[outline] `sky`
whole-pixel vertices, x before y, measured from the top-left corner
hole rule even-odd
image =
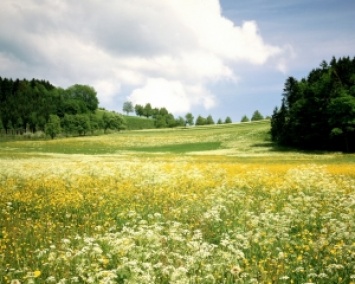
[[[25,0],[0,0],[0,76],[14,79],[33,78],[46,80],[59,87],[66,88],[75,84],[89,85],[95,88],[102,108],[121,112],[125,101],[143,105],[150,102],[153,107],[164,107],[176,116],[183,116],[190,111],[195,117],[211,115],[215,120],[229,118],[238,123],[244,114],[250,118],[256,109],[265,116],[271,115],[275,106],[280,106],[284,84],[289,75],[299,79],[306,77],[311,70],[318,67],[323,60],[330,61],[332,57],[355,56],[355,0],[180,0]]]

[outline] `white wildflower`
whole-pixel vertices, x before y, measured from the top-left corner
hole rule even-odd
[[[284,259],[285,255],[284,256],[284,252],[280,251],[282,252],[279,252],[278,257],[278,259]]]
[[[44,281],[47,283],[57,283],[56,278],[54,276],[50,276]]]
[[[325,273],[319,273],[318,276],[318,278],[329,278],[327,274]]]
[[[232,267],[230,271],[232,275],[237,276],[235,277],[239,277],[239,276],[242,271],[242,270],[239,265],[236,265]]]
[[[72,242],[68,239],[62,239],[62,243],[66,245],[68,245]]]

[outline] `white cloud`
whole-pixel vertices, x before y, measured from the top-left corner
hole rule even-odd
[[[138,88],[133,91],[129,98],[134,104],[144,105],[150,102],[153,107],[161,108],[165,107],[171,112],[181,114],[191,111],[191,107],[194,105],[203,105],[207,110],[215,105],[215,98],[209,91],[198,85],[189,86],[185,86],[179,81],[170,81],[163,78],[149,78],[146,83],[142,88]]]
[[[297,57],[297,55],[293,48],[290,44],[285,44],[287,45],[283,46],[282,52],[278,58],[277,57],[277,61],[276,65],[277,69],[278,70],[284,74],[287,74],[288,70],[288,67],[290,60],[295,60]]]
[[[109,80],[98,80],[93,83],[94,86],[95,84],[95,89],[97,92],[98,98],[101,104],[110,106],[114,101],[115,97],[116,94],[120,93],[121,87],[122,86],[116,83],[118,82],[114,82]]]
[[[190,110],[194,105],[212,108],[217,102],[217,98],[207,90],[207,84],[220,80],[235,80],[238,76],[238,70],[234,70],[235,63],[263,64],[269,59],[283,53],[282,48],[266,44],[259,33],[256,22],[250,21],[239,26],[222,16],[219,0],[144,0],[114,0],[110,1],[88,0],[49,0],[45,1],[27,0],[3,0],[0,15],[0,59],[5,65],[0,66],[0,73],[8,76],[17,77],[16,70],[6,69],[7,65],[24,66],[28,77],[38,76],[49,80],[54,83],[67,85],[81,83],[93,85],[98,90],[100,101],[108,106],[116,99],[123,85],[133,90],[129,98],[138,103],[149,102],[158,107],[165,106],[172,112],[182,112]],[[281,62],[278,67],[283,70],[287,67]]]

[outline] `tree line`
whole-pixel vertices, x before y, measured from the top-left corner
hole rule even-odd
[[[113,112],[97,112],[99,103],[96,91],[92,87],[85,85],[74,85],[66,89],[54,86],[47,81],[34,79],[30,80],[23,79],[23,80],[18,79],[14,80],[0,77],[0,129],[6,134],[18,134],[31,133],[42,131],[49,135],[53,138],[60,133],[67,135],[85,135],[99,129],[106,131],[109,129],[123,129],[125,123],[124,119],[120,114]]]
[[[92,86],[76,84],[65,89],[60,87],[56,87],[49,82],[44,80],[9,79],[0,77],[0,134],[12,135],[19,134],[32,135],[36,133],[42,133],[53,138],[60,134],[66,136],[96,134],[101,129],[104,133],[110,130],[119,130],[126,129],[127,123],[123,115],[113,111],[99,110],[99,103],[95,89]],[[127,115],[132,112],[135,112],[137,116],[154,119],[154,127],[158,128],[177,127],[183,127],[189,125],[202,125],[223,124],[232,123],[231,117],[227,116],[223,121],[220,117],[216,123],[210,114],[206,117],[199,115],[195,118],[192,113],[188,113],[184,116],[175,117],[165,108],[153,108],[149,102],[144,106],[138,104],[134,106],[131,102],[125,102],[123,106],[123,110]],[[253,115],[251,120],[259,120],[264,118],[257,110]],[[242,121],[249,121],[249,117],[243,116]]]
[[[271,121],[271,131],[272,139],[280,145],[285,146],[290,146],[305,149],[309,149],[351,151],[355,151],[355,58],[344,57],[339,59],[334,58],[328,63],[324,60],[318,68],[312,70],[307,77],[300,80],[290,77],[286,80],[281,105],[274,110]]]
[[[251,119],[246,115],[245,115],[242,117],[241,122],[245,122],[256,121],[264,120],[265,119],[263,115],[257,110],[252,114]],[[268,119],[271,117],[266,117],[266,119]]]
[[[153,118],[154,120],[155,127],[159,128],[174,127],[192,125],[208,125],[215,124],[215,122],[211,115],[204,117],[200,115],[195,119],[192,113],[187,113],[184,117],[180,116],[176,118],[165,108],[153,108],[150,102],[144,105],[136,104],[134,107],[132,102],[126,101],[123,105],[123,110],[128,116],[130,112],[134,112],[137,116],[149,118]],[[231,117],[227,116],[225,120],[218,119],[217,124],[232,123]]]

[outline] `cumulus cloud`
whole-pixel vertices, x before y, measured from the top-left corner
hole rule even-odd
[[[239,71],[232,67],[237,63],[264,64],[268,59],[284,54],[283,48],[266,44],[259,33],[257,23],[253,21],[248,21],[239,26],[222,16],[219,0],[163,0],[128,1],[122,0],[105,1],[93,0],[49,0],[45,1],[27,0],[3,0],[0,12],[0,63],[0,72],[4,75],[14,77],[20,76],[45,78],[59,85],[68,85],[76,83],[90,84],[97,89],[100,101],[108,106],[120,96],[124,95],[136,103],[150,102],[155,107],[166,106],[171,112],[181,112],[188,111],[195,105],[210,108],[217,104],[217,99],[207,88],[209,83],[221,80],[236,80]],[[130,94],[119,94],[123,87],[132,90]],[[286,68],[280,65],[280,69]]]
[[[162,78],[149,78],[142,88],[138,88],[133,91],[129,98],[134,104],[144,105],[150,103],[155,107],[159,108],[163,107],[167,108],[170,112],[182,114],[191,111],[191,106],[201,104],[207,109],[209,109],[215,105],[215,99],[208,90],[206,90],[203,86],[193,85],[192,86],[184,85],[179,81],[173,81]]]

